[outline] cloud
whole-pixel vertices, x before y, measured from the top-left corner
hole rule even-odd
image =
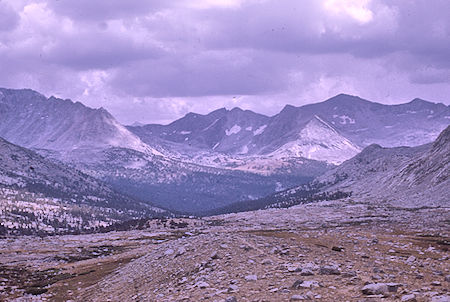
[[[188,52],[183,55],[167,55],[164,59],[140,61],[116,71],[111,84],[137,96],[168,97],[218,95],[243,94],[256,94],[283,89],[287,83],[287,62],[272,53],[258,53],[254,51],[245,52],[228,50],[229,51]]]
[[[378,101],[394,103],[416,97],[449,103],[450,89],[450,2],[443,0],[322,0],[238,0],[226,1],[200,0],[196,1],[180,0],[169,1],[157,0],[128,1],[116,0],[0,0],[0,86],[33,88],[45,94],[74,98],[94,107],[102,106],[111,110],[122,121],[167,121],[190,111],[206,112],[222,106],[239,106],[269,114],[275,113],[286,103],[297,105],[312,101],[318,101],[341,92],[356,94]]]
[[[133,0],[129,1],[117,0],[75,0],[59,0],[57,1],[48,1],[49,7],[57,13],[57,14],[69,17],[74,20],[79,20],[99,22],[112,19],[116,19],[132,17],[143,15],[148,13],[168,6],[171,1],[159,0]]]
[[[9,31],[15,29],[19,22],[19,16],[6,2],[0,1],[0,32],[3,31]]]

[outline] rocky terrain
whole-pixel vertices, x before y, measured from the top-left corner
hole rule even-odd
[[[0,240],[0,300],[11,301],[288,301],[449,301],[450,265],[448,249],[450,237],[448,226],[450,216],[449,207],[423,209],[398,208],[376,203],[361,203],[351,199],[296,206],[288,209],[277,209],[217,216],[200,219],[149,220],[135,230],[91,235],[40,237],[9,237]]]

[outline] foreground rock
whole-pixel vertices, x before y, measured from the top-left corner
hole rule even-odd
[[[447,209],[401,209],[348,201],[313,204],[286,209],[262,211],[171,222],[154,221],[145,230],[74,236],[0,238],[0,301],[138,301],[226,301],[230,302],[273,301],[412,301],[448,301],[448,283],[445,276],[450,275],[448,248],[444,243],[449,241]],[[175,223],[184,227],[171,228]],[[342,247],[339,252],[332,247]]]

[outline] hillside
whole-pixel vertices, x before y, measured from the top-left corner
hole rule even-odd
[[[0,206],[1,224],[11,231],[15,229],[19,232],[63,232],[89,230],[121,221],[142,217],[162,216],[165,211],[116,192],[109,186],[96,179],[66,165],[46,159],[32,151],[10,143],[0,137],[0,198],[2,202]]]

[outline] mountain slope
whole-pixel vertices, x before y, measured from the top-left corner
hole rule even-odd
[[[0,89],[0,136],[14,143],[28,148],[53,150],[61,152],[71,151],[75,149],[101,149],[109,147],[124,147],[145,152],[153,151],[137,137],[120,124],[104,109],[92,109],[83,105],[79,102],[75,103],[69,100],[64,100],[53,97],[47,98],[37,92],[26,89],[22,90]]]
[[[387,202],[400,206],[412,206],[416,207],[425,206],[450,206],[450,159],[450,126],[448,126],[433,143],[416,147],[383,148],[378,145],[372,145],[364,149],[361,153],[334,169],[317,178],[314,184],[322,186],[321,192],[331,192],[336,191],[351,192],[353,197],[364,199],[374,202]]]
[[[310,183],[270,195],[260,199],[235,203],[206,214],[212,214],[254,210],[273,207],[287,207],[299,204],[323,200],[330,200],[350,197],[355,200],[371,203],[386,203],[394,206],[407,208],[412,207],[418,208],[425,207],[450,207],[450,150],[450,126],[448,126],[433,143],[414,147],[407,147],[385,148],[375,144],[369,146],[356,156],[318,177]]]
[[[267,175],[229,168],[210,167],[163,157],[152,156],[133,150],[121,148],[110,148],[98,154],[92,162],[76,163],[78,167],[87,173],[110,184],[118,190],[142,200],[149,200],[155,204],[175,211],[195,214],[203,210],[221,207],[236,201],[259,198],[279,190],[298,184],[309,182],[317,175],[327,170],[329,166],[324,163],[309,161],[298,163],[293,163],[290,172],[286,173],[283,168],[274,169],[274,173]]]
[[[340,134],[332,127],[324,121],[319,116],[314,116],[304,127],[298,134],[295,140],[291,138],[283,145],[275,151],[271,153],[278,157],[301,157],[338,164],[360,152],[359,148]]]
[[[164,211],[113,191],[110,187],[92,177],[65,165],[50,161],[32,151],[26,149],[10,143],[0,138],[0,190],[2,222],[3,226],[12,222],[11,226],[35,231],[42,230],[47,232],[84,230],[134,218],[161,215]]]

